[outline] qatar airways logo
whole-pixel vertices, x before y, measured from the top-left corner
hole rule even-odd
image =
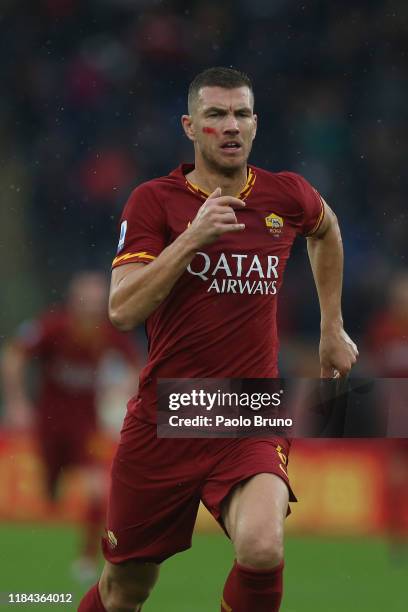
[[[279,257],[270,255],[262,257],[257,255],[222,253],[215,262],[206,252],[197,252],[196,256],[187,268],[189,273],[200,278],[208,284],[207,292],[224,293],[251,294],[275,295],[277,291]]]

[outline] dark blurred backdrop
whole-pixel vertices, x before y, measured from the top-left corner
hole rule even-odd
[[[308,178],[334,208],[342,226],[346,255],[344,310],[348,329],[357,338],[362,335],[370,316],[382,306],[391,276],[406,265],[407,231],[406,227],[408,78],[407,61],[408,2],[375,0],[349,2],[261,0],[167,0],[2,0],[0,11],[0,59],[1,81],[0,112],[1,201],[0,216],[0,270],[2,281],[0,300],[0,335],[7,338],[18,322],[53,301],[59,300],[70,274],[81,268],[109,268],[117,242],[117,223],[124,202],[134,185],[169,171],[181,161],[191,161],[193,152],[180,127],[180,115],[186,111],[186,90],[196,72],[211,65],[231,65],[247,72],[253,78],[260,126],[251,161],[270,170],[293,169]],[[281,327],[288,338],[318,334],[318,310],[309,275],[304,273],[306,241],[299,241],[287,274],[292,281],[284,291]]]

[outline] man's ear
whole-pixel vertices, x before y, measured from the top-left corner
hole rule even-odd
[[[191,115],[182,115],[181,120],[182,125],[185,133],[188,138],[193,141],[195,141],[195,131],[193,123],[193,120]]]

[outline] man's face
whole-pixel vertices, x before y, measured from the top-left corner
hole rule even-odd
[[[205,162],[218,171],[225,173],[233,173],[246,165],[252,147],[252,143],[256,133],[257,118],[253,111],[253,96],[248,87],[244,86],[233,89],[227,89],[220,87],[204,87],[200,90],[190,116],[183,116],[183,124],[188,137],[195,142],[196,155],[201,155]]]

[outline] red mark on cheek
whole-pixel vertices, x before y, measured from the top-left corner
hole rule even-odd
[[[207,134],[211,134],[215,135],[217,133],[215,129],[210,127],[203,127],[202,129],[203,133]]]

